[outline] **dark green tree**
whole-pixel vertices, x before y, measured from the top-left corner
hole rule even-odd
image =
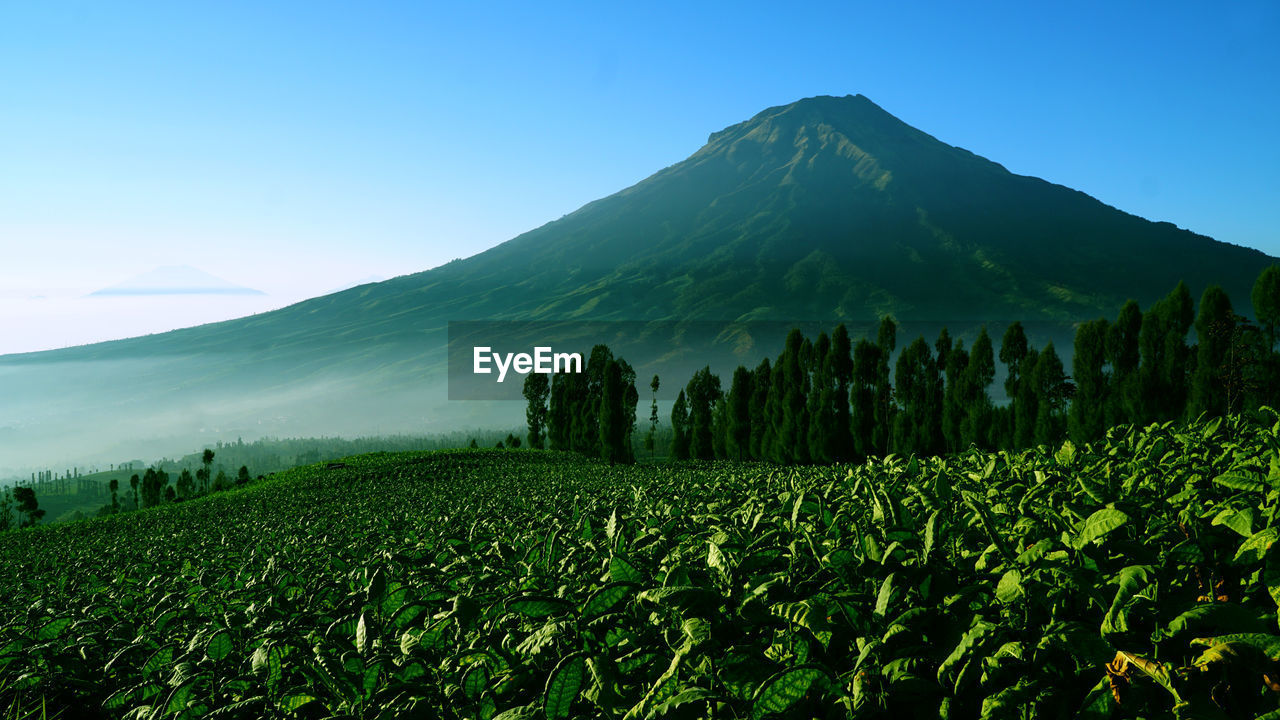
[[[237,485],[245,485],[250,481],[251,477],[247,466],[242,465],[238,471],[235,483]]]
[[[830,463],[834,460],[832,452],[834,444],[832,434],[834,430],[836,400],[834,375],[831,368],[830,337],[823,331],[812,345],[808,365],[807,407],[805,413],[807,424],[806,436],[808,461],[816,463]],[[847,404],[846,397],[840,396],[840,404]]]
[[[964,403],[966,411],[966,416],[961,425],[961,437],[960,450],[966,449],[972,445],[982,448],[992,447],[991,438],[992,413],[993,408],[988,389],[994,381],[995,365],[993,345],[984,325],[972,346],[966,367],[964,383],[965,389]]]
[[[634,463],[635,459],[632,439],[636,430],[639,393],[636,384],[637,375],[634,369],[625,359],[618,357],[616,361],[619,368],[622,386],[622,412],[624,424],[623,450],[626,463]]]
[[[194,492],[195,488],[195,483],[193,475],[189,469],[183,468],[179,475],[176,485],[176,492],[177,496],[183,499],[190,498]]]
[[[888,315],[882,318],[877,335],[877,344],[878,350],[874,393],[875,401],[874,423],[872,429],[872,442],[875,454],[882,455],[888,453],[890,432],[892,427],[894,408],[893,402],[894,390],[890,377],[890,359],[896,347],[896,322]]]
[[[208,492],[210,488],[210,483],[212,479],[212,465],[215,455],[212,449],[205,448],[202,454],[203,475],[202,479],[203,483],[203,491]]]
[[[569,376],[582,378],[577,384],[573,406],[574,439],[573,450],[589,456],[601,457],[599,423],[599,412],[605,372],[609,362],[613,360],[613,353],[606,345],[598,344],[592,348],[583,374]]]
[[[522,394],[526,401],[526,419],[528,431],[528,443],[530,448],[543,449],[545,441],[545,431],[548,421],[548,411],[547,402],[550,391],[550,380],[546,374],[538,373],[531,373],[526,375],[522,390]]]
[[[726,430],[724,440],[726,457],[741,461],[751,457],[751,404],[753,396],[753,372],[740,365],[734,372],[729,393],[726,401],[725,418]]]
[[[1103,318],[1078,325],[1074,340],[1073,369],[1076,391],[1070,406],[1068,422],[1069,435],[1075,443],[1082,445],[1102,438],[1107,428],[1110,389],[1107,368],[1107,341],[1110,330],[1110,323]]]
[[[855,457],[853,442],[850,400],[850,393],[853,381],[853,368],[851,339],[844,324],[839,324],[831,335],[830,355],[828,361],[828,366],[834,391],[829,401],[834,407],[834,415],[831,428],[827,435],[828,446],[826,455],[837,462],[847,462]]]
[[[3,493],[0,493],[0,532],[4,532],[14,528],[16,523],[12,515],[13,500],[9,489],[4,489]]]
[[[728,404],[726,395],[722,394],[715,402],[712,411],[712,429],[711,438],[713,457],[718,460],[730,459],[727,448],[728,436]]]
[[[1268,349],[1273,349],[1276,342],[1277,330],[1280,326],[1280,265],[1271,265],[1261,272],[1252,289],[1251,296],[1252,305],[1256,319],[1263,330],[1268,343]]]
[[[1036,375],[1040,354],[1029,347],[1027,352],[1018,366],[1017,394],[1010,405],[1010,414],[1011,448],[1025,448],[1034,445],[1036,421],[1039,416],[1039,401],[1042,394],[1037,386]]]
[[[625,391],[623,386],[621,366],[612,358],[607,361],[601,380],[601,394],[598,414],[599,422],[599,445],[602,458],[614,464],[627,462],[628,456],[624,444],[627,428],[624,413],[624,403]]]
[[[1048,444],[1057,444],[1064,438],[1066,429],[1066,409],[1074,389],[1065,373],[1063,365],[1050,341],[1039,354],[1034,366],[1033,375],[1029,376],[1030,384],[1034,386],[1036,397],[1036,411],[1032,441],[1035,445]]]
[[[673,435],[672,444],[672,457],[676,460],[687,460],[690,456],[689,415],[685,391],[681,389],[672,407],[671,422]]]
[[[1186,336],[1192,325],[1194,310],[1190,293],[1185,283],[1180,283],[1169,295],[1156,302],[1144,315],[1139,336],[1141,393],[1143,408],[1139,423],[1160,422],[1181,418],[1186,412],[1189,350],[1186,344]]]
[[[999,353],[999,359],[1006,366],[1007,374],[1004,385],[1005,393],[1009,400],[1007,438],[1008,446],[1024,448],[1034,434],[1031,427],[1019,428],[1020,419],[1035,418],[1035,411],[1019,412],[1018,404],[1024,395],[1021,381],[1026,359],[1033,351],[1030,347],[1021,323],[1014,321],[1005,331]],[[1034,392],[1027,392],[1025,396],[1034,398]]]
[[[938,363],[945,375],[945,380],[942,403],[941,428],[945,449],[950,452],[957,452],[965,448],[963,433],[963,427],[968,414],[969,404],[975,399],[969,386],[970,378],[968,371],[969,357],[962,340],[957,340],[953,343],[944,328],[936,346],[939,352]]]
[[[1136,301],[1130,300],[1122,308],[1115,323],[1109,328],[1107,340],[1107,359],[1111,367],[1110,391],[1106,425],[1111,426],[1140,422],[1143,410],[1142,389],[1139,373],[1141,355],[1139,341],[1143,319],[1143,315]]]
[[[752,373],[752,392],[749,404],[750,428],[749,457],[754,460],[762,460],[768,457],[771,434],[770,418],[768,413],[770,393],[773,377],[773,369],[770,361],[766,356]]]
[[[927,341],[919,337],[903,350],[896,363],[894,392],[900,408],[894,419],[891,450],[895,453],[928,455],[940,453],[943,448],[941,428],[942,383],[936,362]]]
[[[713,432],[713,412],[716,401],[721,397],[721,385],[719,377],[711,373],[708,366],[696,372],[686,387],[686,401],[688,405],[689,421],[688,427],[689,445],[689,454],[692,458],[707,460],[714,459]]]
[[[576,375],[555,374],[550,378],[549,407],[547,417],[548,427],[547,432],[550,448],[554,450],[569,450],[571,446],[572,419],[569,394]]]
[[[118,496],[119,482],[118,478],[111,478],[109,484],[109,488],[112,500],[111,505],[113,514],[118,513],[120,508],[119,503]]]
[[[854,453],[859,457],[866,457],[879,452],[875,430],[877,411],[876,398],[881,360],[881,351],[879,346],[861,338],[855,345],[853,353],[853,378],[850,392],[851,414],[851,431]]]
[[[130,483],[133,499],[133,506],[135,510],[139,509],[141,507],[139,499],[139,491],[140,479],[139,475],[135,473],[130,477]]]
[[[655,451],[658,423],[659,425],[659,412],[657,400],[657,393],[660,387],[660,378],[656,373],[652,379],[650,384],[651,394],[650,428],[645,438],[645,449],[650,452],[651,460]]]
[[[33,488],[20,486],[13,488],[13,501],[18,512],[27,518],[19,523],[19,528],[33,527],[45,516],[46,511],[39,508],[37,497]]]
[[[1188,419],[1194,419],[1202,414],[1219,417],[1227,412],[1227,378],[1224,372],[1236,332],[1236,319],[1229,298],[1220,286],[1211,285],[1203,292],[1195,322],[1197,341],[1197,354],[1194,374],[1192,378],[1187,413]]]

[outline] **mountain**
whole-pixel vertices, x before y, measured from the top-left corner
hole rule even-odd
[[[115,285],[92,292],[89,296],[154,295],[263,295],[261,291],[237,285],[192,267],[184,265],[159,267],[141,274]]]
[[[862,96],[812,98],[773,108],[713,134],[695,154],[629,187],[480,254],[427,271],[355,288],[251,317],[152,336],[0,359],[0,458],[18,438],[41,437],[54,444],[79,429],[92,433],[106,421],[125,437],[140,437],[155,420],[157,431],[342,432],[454,426],[487,418],[479,404],[444,403],[442,387],[446,323],[459,320],[642,321],[666,327],[651,344],[676,346],[689,337],[678,328],[702,321],[868,323],[889,312],[901,320],[971,330],[979,323],[1038,320],[1069,328],[1071,322],[1114,314],[1128,297],[1147,305],[1184,279],[1196,295],[1209,283],[1223,284],[1243,312],[1254,277],[1274,258],[1114,209],[1081,192],[1023,175],[910,127]],[[751,363],[778,350],[769,333],[748,337],[716,335]],[[683,380],[683,367],[657,351],[640,370]],[[703,362],[703,354],[685,352],[685,360]]]

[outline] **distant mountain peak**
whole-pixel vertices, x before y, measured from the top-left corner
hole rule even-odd
[[[157,267],[117,284],[92,292],[89,296],[138,296],[161,295],[264,295],[261,291],[235,284],[187,265]]]

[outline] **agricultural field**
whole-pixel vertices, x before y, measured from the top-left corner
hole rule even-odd
[[[367,455],[296,469],[227,493],[135,513],[0,535],[0,709],[5,717],[208,718],[900,718],[1280,718],[1279,547],[1280,417],[1268,412],[1200,425],[1113,429],[1101,444],[923,459],[892,457],[855,466],[801,468],[729,463],[616,466],[555,452],[481,450]]]

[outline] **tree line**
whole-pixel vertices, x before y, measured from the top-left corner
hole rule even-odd
[[[997,353],[984,326],[968,348],[944,329],[932,345],[921,335],[899,352],[890,372],[897,341],[897,325],[891,317],[882,318],[876,336],[852,342],[843,324],[812,339],[793,329],[776,359],[734,370],[727,392],[708,366],[696,372],[677,396],[671,414],[673,458],[763,460],[786,464],[840,462],[889,453],[941,454],[974,447],[1010,449],[1059,442],[1067,436],[1079,444],[1101,438],[1109,426],[1221,415],[1273,403],[1280,397],[1280,358],[1274,348],[1280,323],[1280,267],[1270,267],[1258,277],[1251,298],[1258,325],[1235,312],[1225,291],[1216,285],[1204,290],[1197,309],[1184,283],[1144,311],[1133,300],[1125,304],[1114,321],[1101,318],[1076,326],[1070,377],[1052,341],[1039,350],[1031,345],[1021,322],[1008,326]],[[998,357],[1008,373],[1003,387],[1009,404],[997,406],[990,397]],[[1197,343],[1188,346],[1188,333],[1194,326]]]
[[[630,463],[635,461],[632,443],[639,397],[635,384],[636,372],[625,359],[618,357],[604,344],[594,346],[581,373],[531,374],[526,376],[522,392],[527,402],[528,447],[571,451],[617,463]]]

